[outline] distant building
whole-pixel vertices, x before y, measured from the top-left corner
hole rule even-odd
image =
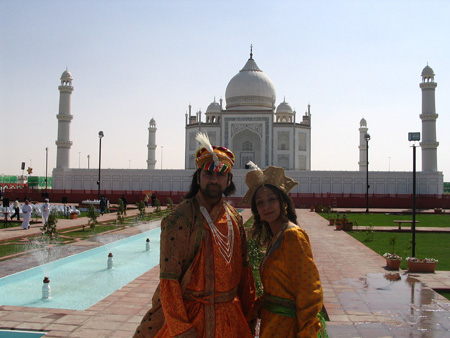
[[[242,69],[230,81],[226,89],[226,105],[224,109],[222,99],[217,104],[216,100],[209,105],[203,118],[201,110],[193,114],[189,105],[189,114],[186,114],[186,140],[185,169],[195,169],[195,153],[199,146],[195,138],[196,134],[200,131],[208,133],[211,144],[224,146],[232,149],[236,157],[235,168],[244,168],[248,161],[252,161],[262,168],[272,165],[282,167],[288,170],[311,170],[311,124],[310,105],[300,121],[296,122],[296,113],[285,99],[276,107],[276,92],[275,87],[270,79],[257,65],[251,52],[250,57]]]
[[[276,108],[276,92],[273,83],[258,67],[251,52],[249,59],[241,71],[231,79],[226,89],[226,105],[224,109],[222,100],[212,102],[206,110],[204,119],[200,111],[193,114],[190,107],[186,119],[186,136],[185,169],[167,170],[156,170],[155,150],[156,146],[156,123],[154,119],[150,119],[148,143],[147,169],[101,169],[101,190],[106,192],[119,190],[134,191],[142,191],[147,190],[181,192],[188,190],[195,170],[194,160],[195,152],[199,146],[195,140],[195,136],[198,131],[207,132],[213,145],[222,145],[231,148],[236,156],[236,164],[233,170],[233,179],[236,186],[235,197],[243,196],[247,189],[245,182],[246,169],[245,164],[250,160],[262,168],[272,165],[283,167],[287,170],[287,175],[300,183],[291,193],[312,194],[365,194],[367,185],[367,148],[363,137],[368,131],[367,122],[364,118],[360,121],[359,136],[359,154],[358,171],[311,171],[311,115],[309,106],[299,122],[296,121],[296,113],[284,99]],[[72,118],[70,107],[70,98],[73,90],[71,74],[66,70],[61,77],[60,93],[60,110],[58,116],[57,164],[53,171],[53,189],[97,190],[98,169],[83,169],[69,168],[70,148],[72,144],[70,140],[70,122]],[[434,71],[428,66],[422,71],[422,113],[420,117],[422,121],[422,171],[417,172],[417,194],[442,195],[444,185],[442,172],[437,171],[437,152],[436,129],[435,92]],[[369,194],[391,195],[391,194],[412,194],[412,172],[377,171],[369,171]]]

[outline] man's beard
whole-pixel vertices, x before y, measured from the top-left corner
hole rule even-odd
[[[205,189],[201,189],[202,193],[206,196],[204,197],[213,198],[220,198],[222,195],[224,191],[220,186],[221,185],[212,184],[208,184]],[[210,189],[210,187],[218,187],[218,189]]]

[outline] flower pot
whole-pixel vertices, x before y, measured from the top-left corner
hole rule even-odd
[[[343,222],[338,220],[335,225],[336,230],[343,230]]]
[[[435,272],[436,264],[438,263],[434,262],[427,263],[423,262],[412,262],[408,261],[408,272]]]
[[[401,260],[395,259],[390,259],[386,258],[386,262],[387,268],[391,269],[392,270],[399,270],[401,262]]]
[[[311,206],[310,209],[311,212],[314,212],[315,208],[314,206]]]
[[[70,215],[70,219],[77,219],[78,215],[79,214],[70,214],[69,217]]]
[[[334,218],[330,218],[329,221],[329,225],[331,226],[335,225],[335,219]]]
[[[353,223],[351,222],[345,222],[343,225],[343,230],[346,231],[351,231],[353,227]]]

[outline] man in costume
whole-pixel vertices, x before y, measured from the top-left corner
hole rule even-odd
[[[32,206],[30,204],[28,200],[25,200],[25,203],[22,208],[23,217],[22,226],[21,224],[22,229],[26,229],[25,230],[30,228],[30,223],[32,210]]]
[[[42,220],[43,224],[45,224],[49,221],[48,220],[50,214],[50,210],[49,199],[47,198],[46,197],[45,202],[42,207]]]
[[[198,169],[194,174],[190,190],[183,202],[176,207],[174,211],[161,222],[160,275],[160,283],[152,299],[152,307],[144,317],[137,329],[134,337],[205,337],[248,338],[253,337],[250,326],[245,318],[256,298],[254,280],[248,261],[245,231],[242,222],[242,218],[236,210],[223,200],[223,195],[228,196],[235,191],[231,172],[235,159],[234,155],[228,148],[211,146],[207,134],[198,134],[196,139],[203,145],[196,153],[196,162]]]

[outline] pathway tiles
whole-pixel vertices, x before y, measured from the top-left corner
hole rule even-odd
[[[333,226],[328,226],[328,221],[313,213],[300,211],[298,213],[300,225],[307,231],[311,241],[315,260],[318,265],[324,290],[324,303],[331,321],[327,323],[330,337],[450,337],[450,302],[436,293],[431,288],[450,289],[450,271],[438,271],[433,274],[410,274],[402,270],[398,274],[385,270],[385,259],[354,239],[343,231],[335,231]]]
[[[320,272],[324,291],[324,303],[329,316],[328,331],[331,338],[380,337],[419,337],[450,338],[450,302],[430,289],[432,288],[450,289],[450,272],[439,271],[434,274],[409,274],[403,271],[396,275],[384,270],[385,262],[383,258],[354,239],[343,231],[336,231],[320,216],[307,210],[297,210],[299,223],[308,233],[312,246],[315,260]],[[131,337],[140,321],[150,306],[152,295],[158,284],[159,270],[157,266],[85,311],[0,306],[0,327],[7,328],[44,330],[50,332],[44,337]],[[27,265],[24,258],[15,258],[0,263],[2,267],[15,264],[21,259],[19,266]],[[245,221],[251,216],[250,210],[246,209],[242,212]],[[78,245],[71,244],[72,250],[80,250]],[[131,232],[133,228],[128,228],[126,232]]]

